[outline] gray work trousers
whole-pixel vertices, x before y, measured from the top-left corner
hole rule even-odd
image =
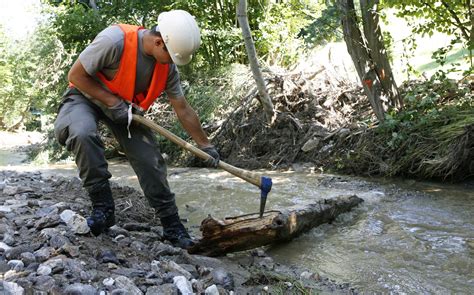
[[[111,176],[104,153],[104,145],[98,134],[98,121],[103,121],[111,130],[127,157],[138,178],[141,187],[149,203],[156,210],[160,219],[174,214],[178,211],[175,200],[175,196],[170,190],[167,178],[166,164],[161,154],[154,135],[148,128],[132,123],[130,130],[132,137],[128,139],[128,132],[126,126],[114,124],[105,114],[103,109],[81,94],[66,95],[60,106],[54,126],[55,136],[59,143],[64,146],[75,155],[75,161],[84,187],[89,191],[93,190],[94,186],[108,181]]]

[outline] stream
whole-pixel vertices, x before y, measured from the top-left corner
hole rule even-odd
[[[335,222],[315,228],[290,242],[267,248],[267,252],[278,263],[301,266],[340,283],[348,283],[362,293],[399,293],[472,294],[474,287],[474,183],[454,185],[406,180],[395,180],[371,179],[325,174],[301,166],[298,172],[260,172],[272,178],[274,183],[267,201],[267,210],[312,203],[319,199],[332,197],[344,194],[355,194],[366,201],[352,212],[340,216]],[[259,189],[221,170],[186,168],[168,168],[170,187],[176,194],[181,217],[188,219],[187,225],[195,236],[199,236],[199,222],[210,214],[218,218],[258,212],[259,208]],[[57,174],[64,176],[78,176],[74,163],[43,166],[22,164],[24,156],[10,149],[0,149],[0,170],[39,171],[46,175]],[[126,162],[112,162],[109,167],[113,176],[112,180],[120,184],[139,188],[136,176]]]

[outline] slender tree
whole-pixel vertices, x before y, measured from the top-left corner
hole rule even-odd
[[[268,124],[272,124],[275,118],[275,113],[272,101],[268,93],[258,61],[255,46],[252,37],[248,21],[247,12],[247,0],[239,0],[239,4],[237,8],[237,15],[240,26],[241,27],[246,49],[248,56],[253,76],[256,82],[259,95],[259,100],[264,110]]]
[[[357,17],[353,0],[338,0],[338,4],[341,11],[341,20],[343,28],[344,37],[348,51],[351,56],[360,79],[376,116],[380,121],[384,120],[386,108],[393,107],[402,107],[402,102],[399,95],[386,50],[383,41],[383,37],[379,23],[378,11],[377,11],[379,0],[360,0],[361,8],[363,32],[359,30],[359,21]],[[382,99],[382,95],[386,95],[389,105],[384,106]]]

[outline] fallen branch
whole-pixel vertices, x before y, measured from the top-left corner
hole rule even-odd
[[[326,199],[322,200],[317,203],[308,205],[302,208],[296,208],[279,211],[267,211],[260,219],[258,214],[252,214],[228,218],[221,220],[215,219],[210,216],[202,221],[200,229],[202,233],[202,239],[198,241],[194,247],[188,250],[191,253],[201,254],[209,256],[218,256],[227,253],[246,250],[283,241],[288,241],[312,228],[332,221],[339,215],[349,211],[364,200],[354,195],[350,196],[341,196],[331,199]]]

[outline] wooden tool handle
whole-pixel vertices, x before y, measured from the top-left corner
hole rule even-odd
[[[137,115],[133,115],[133,120],[157,132],[174,143],[204,160],[207,160],[211,158],[211,156],[205,152],[194,146],[162,127],[158,125],[152,121],[142,116]],[[231,165],[220,160],[219,163],[219,167],[235,176],[236,176],[260,188],[261,186],[261,176],[257,174]]]

